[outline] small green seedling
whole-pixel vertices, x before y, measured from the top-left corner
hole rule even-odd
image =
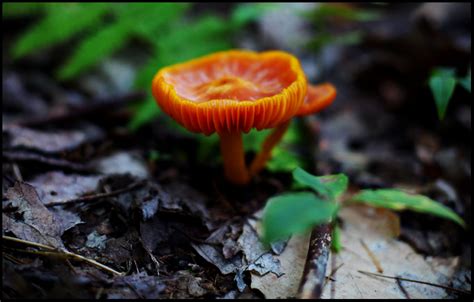
[[[398,211],[405,210],[410,210],[433,215],[451,220],[465,228],[465,223],[453,210],[425,196],[412,194],[396,189],[361,190],[355,195],[348,197],[345,193],[348,187],[348,177],[343,174],[339,174],[323,176],[315,176],[300,168],[293,170],[294,189],[311,189],[312,191],[301,191],[282,194],[269,199],[265,208],[262,220],[263,228],[263,242],[267,244],[279,240],[287,238],[292,235],[309,231],[319,224],[328,223],[333,223],[332,249],[336,252],[341,251],[340,229],[336,222],[337,213],[341,207],[348,204],[361,203],[375,207],[380,207]]]
[[[437,108],[438,116],[440,120],[444,119],[447,107],[452,96],[454,92],[456,85],[459,84],[469,92],[471,92],[471,73],[470,69],[464,78],[456,77],[454,69],[450,68],[437,68],[432,71],[429,81],[429,85],[433,95]]]

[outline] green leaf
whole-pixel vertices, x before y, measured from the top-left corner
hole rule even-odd
[[[36,2],[30,3],[6,3],[2,2],[2,17],[7,18],[36,14],[42,12],[45,8],[45,4]]]
[[[331,247],[332,249],[335,253],[339,253],[342,249],[341,234],[341,230],[339,225],[336,221],[333,226],[332,235]]]
[[[465,228],[465,223],[453,210],[425,196],[411,194],[395,189],[379,189],[377,190],[364,190],[352,197],[350,201],[364,203],[371,206],[386,208],[398,211],[405,210],[410,210],[422,213],[426,213],[454,221]]]
[[[286,149],[281,146],[273,148],[271,159],[267,163],[266,168],[272,172],[290,172],[300,166],[305,165],[303,159],[295,152]]]
[[[128,19],[132,19],[133,21],[131,28],[132,32],[139,35],[145,40],[152,40],[157,38],[157,34],[165,27],[179,18],[190,8],[191,4],[189,3],[122,3],[115,6],[116,10],[117,18],[119,21]]]
[[[315,23],[320,25],[328,21],[328,19],[336,17],[344,19],[350,21],[354,21],[363,22],[372,21],[376,20],[380,18],[380,13],[374,10],[358,9],[350,7],[343,5],[325,4],[321,4],[313,11],[308,14]]]
[[[449,102],[452,96],[457,81],[453,69],[443,68],[438,68],[432,72],[432,74],[429,80],[429,85],[433,94],[437,108],[439,120],[444,120],[445,113]]]
[[[112,54],[124,45],[127,41],[129,37],[129,23],[121,22],[104,28],[100,30],[83,40],[79,46],[75,50],[72,56],[68,60],[66,64],[59,70],[58,75],[61,80],[67,80],[77,75]]]
[[[64,3],[60,4],[45,4],[47,9],[47,16],[37,23],[25,34],[16,42],[12,50],[14,58],[18,58],[39,50],[56,45],[69,39],[75,35],[97,24],[101,21],[101,17],[107,12],[106,8],[108,4],[102,3]]]
[[[319,224],[329,222],[335,215],[338,209],[338,205],[334,203],[321,200],[315,194],[308,192],[298,192],[296,193],[290,193],[270,198],[267,203],[262,220],[263,232],[263,242],[269,243],[286,238],[294,234],[302,233],[310,230]]]
[[[293,171],[293,177],[295,181],[304,187],[308,187],[313,189],[317,193],[323,196],[329,200],[333,201],[346,191],[348,184],[348,177],[343,174],[339,174],[322,176],[318,177],[313,175],[298,167],[298,168]]]
[[[464,78],[458,80],[461,85],[469,92],[471,92],[471,70],[470,68],[467,74]]]

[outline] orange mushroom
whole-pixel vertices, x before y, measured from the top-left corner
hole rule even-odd
[[[265,166],[266,161],[270,158],[272,149],[282,138],[292,117],[304,115],[319,111],[330,104],[336,95],[336,90],[330,83],[316,86],[308,85],[303,71],[297,58],[285,52],[277,51],[256,52],[243,50],[231,50],[216,53],[186,62],[163,68],[155,75],[152,84],[152,93],[161,109],[188,130],[209,135],[217,131],[219,136],[225,174],[228,180],[236,184],[245,184]],[[253,128],[260,129],[276,128],[265,140],[261,149],[248,169],[245,163],[241,132],[247,133]]]

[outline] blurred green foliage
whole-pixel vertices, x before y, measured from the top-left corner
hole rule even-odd
[[[4,3],[3,6],[3,18],[10,18],[28,15],[37,15],[37,19],[15,42],[11,50],[12,56],[17,60],[36,52],[69,42],[73,42],[72,52],[56,73],[57,78],[62,81],[74,79],[96,66],[101,62],[123,48],[138,40],[147,46],[148,60],[137,72],[133,88],[147,91],[147,98],[139,105],[134,108],[135,112],[128,125],[129,129],[135,130],[159,116],[160,110],[152,96],[150,87],[153,76],[160,68],[220,50],[234,48],[233,37],[250,22],[255,20],[265,11],[275,8],[277,4],[259,3],[238,4],[227,19],[216,15],[202,14],[197,16],[191,13],[192,4],[187,3]],[[281,142],[273,151],[273,156],[266,167],[271,171],[280,171],[289,172],[299,166],[305,166],[305,162],[300,158],[294,148],[301,139],[301,133],[293,122]],[[217,135],[207,137],[189,132],[170,119],[163,117],[167,127],[171,127],[183,134],[193,137],[199,141],[198,159],[204,161],[220,159],[215,155],[219,150],[219,141]],[[263,131],[253,130],[243,137],[246,151],[258,152],[264,140],[271,130]]]
[[[360,43],[362,41],[363,35],[362,31],[356,29],[335,33],[328,29],[335,27],[328,24],[344,22],[366,22],[378,20],[381,14],[377,11],[372,9],[365,9],[359,8],[345,4],[321,3],[313,10],[305,13],[305,17],[312,22],[315,28],[316,35],[308,44],[308,48],[318,51],[324,46],[328,44],[351,45]]]
[[[272,151],[272,157],[267,163],[266,167],[269,171],[276,172],[291,172],[297,167],[305,167],[307,164],[303,157],[294,148],[303,142],[303,135],[299,125],[296,120],[292,120],[290,125],[279,144],[274,147]],[[256,153],[260,150],[264,140],[273,130],[271,129],[259,131],[254,129],[243,137],[245,151],[252,151]]]
[[[192,5],[188,3],[3,3],[2,18],[9,18],[28,15],[38,15],[42,16],[15,42],[11,51],[13,58],[18,59],[38,51],[71,41],[76,43],[70,56],[57,72],[58,80],[69,80],[75,78],[137,39],[149,45],[149,60],[137,73],[135,87],[148,90],[153,76],[159,68],[220,50],[233,48],[233,35],[249,22],[258,17],[263,11],[273,6],[266,4],[239,4],[227,20],[213,15],[206,15],[190,18]],[[149,92],[148,96],[128,126],[133,130],[154,118],[160,112]]]
[[[429,86],[433,95],[437,109],[439,119],[442,120],[444,119],[447,108],[455,89],[456,85],[459,84],[469,92],[471,92],[471,71],[470,69],[464,78],[456,77],[454,68],[437,67],[433,70],[429,79]]]

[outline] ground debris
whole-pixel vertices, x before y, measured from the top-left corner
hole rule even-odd
[[[62,201],[67,201],[96,191],[99,183],[99,182],[104,176],[94,175],[85,176],[76,174],[65,174],[60,171],[53,171],[39,175],[29,182],[29,183],[35,187],[42,202],[46,205],[53,203],[58,203]]]
[[[55,215],[47,209],[41,201],[34,187],[24,182],[16,182],[14,186],[8,189],[6,196],[7,200],[4,204],[11,208],[16,209],[14,213],[2,214],[3,218],[3,232],[12,231],[18,238],[59,248],[64,248],[61,236],[65,229],[60,223]],[[15,214],[20,215],[15,217]]]
[[[205,241],[205,243],[191,243],[192,246],[200,256],[210,263],[216,266],[220,271],[224,275],[237,272],[237,271],[242,265],[242,256],[234,254],[234,256],[228,258],[224,256],[226,248],[222,244],[227,233],[231,231],[229,224],[225,224],[219,228],[212,233]]]
[[[79,130],[69,130],[41,131],[14,125],[6,126],[3,127],[3,132],[5,145],[4,148],[13,149],[17,149],[21,148],[38,151],[47,154],[55,154],[73,150],[86,143],[94,142],[104,138],[104,132],[99,128],[90,124]]]
[[[359,206],[343,207],[339,215],[343,222],[342,235],[341,234],[343,250],[338,254],[331,253],[331,257],[336,257],[336,262],[344,264],[338,270],[334,280],[327,283],[323,290],[322,298],[329,298],[331,294],[330,285],[335,286],[334,298],[342,298],[357,297],[362,299],[387,297],[398,298],[406,298],[404,291],[412,298],[428,298],[445,297],[448,293],[443,289],[414,283],[402,282],[403,290],[399,286],[395,280],[365,276],[357,271],[376,272],[377,268],[361,242],[362,239],[366,246],[377,258],[384,270],[384,275],[401,277],[439,284],[446,284],[449,278],[454,272],[459,263],[459,257],[442,258],[432,257],[424,257],[416,252],[407,244],[396,239],[397,235],[397,229],[394,224],[399,223],[397,215],[388,210]]]
[[[136,177],[141,178],[149,178],[149,173],[145,164],[141,158],[131,153],[127,152],[118,152],[111,155],[95,160],[92,165],[96,167],[96,171],[103,174],[124,174],[128,173]]]
[[[139,273],[115,278],[110,288],[104,291],[104,293],[107,299],[156,299],[163,298],[163,294],[166,286],[162,279],[157,276],[150,276],[143,272]]]

